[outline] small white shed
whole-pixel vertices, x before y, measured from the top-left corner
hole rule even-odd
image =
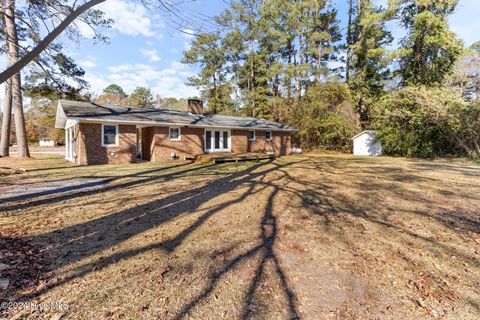
[[[46,138],[41,138],[39,141],[39,146],[44,147],[54,147],[56,145],[56,141],[52,139]]]
[[[356,155],[377,156],[381,155],[382,150],[381,141],[375,141],[377,135],[376,135],[375,131],[371,130],[366,130],[353,137],[353,154]]]

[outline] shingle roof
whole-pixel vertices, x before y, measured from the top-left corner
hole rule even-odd
[[[100,105],[92,103],[66,100],[60,100],[57,112],[56,128],[64,128],[67,119],[94,122],[122,122],[143,125],[141,124],[162,125],[178,125],[196,127],[212,127],[242,129],[257,129],[272,130],[295,131],[296,129],[282,124],[267,120],[254,118],[227,116],[210,114],[198,115],[187,112],[156,109],[151,109],[109,105]]]
[[[350,139],[355,139],[365,134],[376,134],[376,131],[374,130],[364,130],[353,137]]]

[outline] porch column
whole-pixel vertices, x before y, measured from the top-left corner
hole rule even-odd
[[[138,126],[135,128],[137,129],[136,134],[137,132],[137,139],[136,144],[137,142],[136,149],[136,158],[137,160],[139,155],[140,156],[140,160],[143,160],[143,150],[142,127]]]
[[[70,160],[70,147],[69,130],[71,129],[65,129],[65,159]]]
[[[74,137],[74,133],[73,131],[74,127],[72,127],[68,130],[70,130],[70,159],[72,162],[74,158],[73,141]]]

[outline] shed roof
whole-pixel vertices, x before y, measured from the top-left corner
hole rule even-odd
[[[195,127],[210,127],[240,129],[256,129],[286,131],[296,131],[296,129],[279,123],[263,119],[244,117],[225,116],[221,115],[211,114],[198,115],[187,112],[157,109],[150,109],[111,105],[101,105],[93,103],[67,100],[60,100],[58,105],[56,119],[56,128],[65,128],[67,119],[76,120],[82,122],[105,122],[124,123],[142,125],[177,125]]]
[[[352,140],[357,138],[365,134],[376,134],[376,131],[374,130],[363,130],[365,131],[361,132],[353,137],[352,136]]]

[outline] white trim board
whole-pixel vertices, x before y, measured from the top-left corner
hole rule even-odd
[[[168,137],[170,141],[181,141],[182,139],[182,135],[181,131],[182,131],[180,126],[169,126],[168,129]],[[178,129],[179,131],[178,138],[174,139],[173,140],[170,136],[171,129]]]
[[[119,126],[114,124],[102,124],[101,133],[101,139],[102,147],[118,147],[119,145]],[[109,126],[113,126],[116,128],[115,137],[115,144],[105,144],[104,137],[104,128],[106,125]]]
[[[231,143],[231,130],[222,128],[206,128],[205,127],[203,136],[204,144],[203,149],[205,153],[226,152],[231,152],[232,147]],[[220,149],[215,149],[214,145],[215,141],[214,132],[217,131],[221,132],[220,141],[219,143],[221,147]],[[207,149],[206,136],[206,132],[208,131],[212,132],[212,134],[210,140],[211,145],[211,149]],[[227,138],[228,148],[223,148],[223,132],[227,132],[228,137]]]
[[[289,129],[255,128],[242,127],[222,126],[210,126],[190,124],[174,123],[161,123],[153,121],[146,121],[138,122],[122,120],[99,119],[91,120],[86,120],[82,118],[71,117],[66,120],[73,120],[77,121],[81,123],[95,123],[99,124],[106,123],[116,124],[135,125],[141,127],[153,126],[168,127],[183,127],[200,128],[212,130],[216,128],[217,129],[224,129],[245,130],[268,131],[295,132],[299,129]]]

